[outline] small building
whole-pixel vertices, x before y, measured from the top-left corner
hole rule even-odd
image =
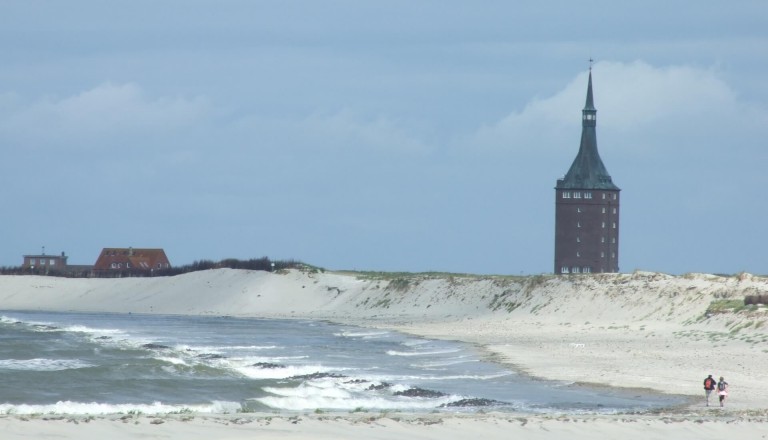
[[[64,272],[67,267],[67,261],[68,257],[64,254],[66,253],[61,251],[61,255],[46,255],[44,249],[41,254],[35,255],[24,255],[23,258],[22,269],[29,270],[36,270],[41,273],[52,272]]]
[[[163,249],[134,248],[131,247],[127,248],[104,248],[98,258],[93,267],[93,275],[97,277],[147,276],[149,276],[160,270],[167,269],[171,267],[170,263]]]

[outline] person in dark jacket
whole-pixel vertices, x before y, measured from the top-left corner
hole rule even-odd
[[[705,378],[703,383],[705,392],[706,402],[706,406],[709,406],[709,402],[711,394],[716,388],[717,383],[710,373],[707,378]]]

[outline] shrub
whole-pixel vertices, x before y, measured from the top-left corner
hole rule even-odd
[[[768,304],[768,294],[761,294],[757,295],[749,295],[745,296],[744,301],[744,305],[754,305],[761,304],[765,305]]]

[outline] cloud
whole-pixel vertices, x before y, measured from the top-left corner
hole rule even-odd
[[[724,139],[742,132],[765,132],[768,120],[768,110],[743,99],[719,76],[717,70],[685,66],[656,67],[640,61],[630,63],[598,62],[593,69],[594,102],[598,110],[598,132],[601,139],[623,139],[622,148],[640,149],[653,154],[669,149],[669,142],[682,139],[675,147],[699,148],[703,145],[691,140]],[[580,112],[585,102],[587,79],[587,72],[582,72],[560,91],[547,98],[531,100],[522,111],[510,114],[499,121],[481,127],[470,141],[484,148],[513,150],[517,152],[552,152],[577,143],[580,130]]]
[[[47,144],[60,145],[69,148],[92,148],[105,146],[103,142],[124,138],[145,137],[159,133],[170,132],[193,125],[211,111],[205,99],[198,97],[191,99],[176,97],[151,97],[138,85],[131,83],[122,84],[104,83],[94,88],[75,95],[61,98],[47,97],[34,102],[25,102],[16,96],[7,95],[4,100],[3,112],[0,116],[0,135],[20,143],[43,147]]]
[[[233,122],[229,128],[227,137],[239,144],[246,145],[250,143],[247,139],[258,139],[257,143],[259,148],[265,151],[282,152],[309,152],[334,154],[383,154],[413,156],[422,156],[432,151],[432,146],[395,119],[384,115],[369,117],[348,109],[335,112],[317,112],[303,117],[285,118],[277,118],[253,114],[242,117]]]
[[[312,115],[301,122],[302,128],[309,131],[313,137],[323,139],[327,147],[333,148],[344,147],[389,152],[397,152],[409,154],[423,154],[430,150],[429,146],[415,137],[397,122],[386,116],[379,116],[372,118],[362,118],[347,110],[328,115]]]

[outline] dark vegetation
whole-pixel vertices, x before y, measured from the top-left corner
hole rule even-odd
[[[707,309],[705,313],[706,316],[723,313],[738,313],[743,311],[748,312],[759,310],[763,306],[768,305],[768,294],[757,294],[755,295],[746,295],[743,300],[741,299],[724,299],[712,301]]]
[[[760,304],[764,305],[768,305],[768,294],[761,294],[759,295],[747,295],[744,300],[744,305],[756,305]]]
[[[205,270],[222,268],[252,270],[271,271],[277,271],[287,269],[315,269],[303,263],[295,260],[270,260],[267,256],[262,258],[245,260],[233,259],[226,259],[216,262],[209,260],[199,260],[188,265],[172,267],[158,271],[157,276],[169,276]]]
[[[288,269],[295,269],[315,271],[324,271],[296,260],[271,260],[267,257],[248,259],[249,260],[225,259],[217,262],[210,260],[199,260],[187,265],[149,271],[131,270],[112,270],[96,275],[88,268],[76,267],[63,271],[57,271],[37,268],[33,269],[20,267],[0,267],[0,275],[43,275],[73,278],[106,277],[146,277],[171,276],[204,270],[224,268],[249,270],[276,271]]]

